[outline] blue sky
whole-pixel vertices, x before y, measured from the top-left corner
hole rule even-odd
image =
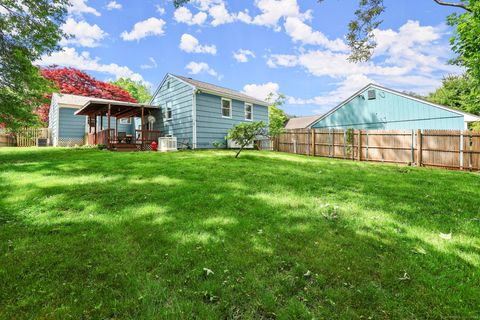
[[[368,83],[373,82],[396,89],[426,94],[438,87],[444,75],[461,72],[458,68],[447,65],[447,60],[452,57],[448,42],[452,31],[445,23],[445,18],[453,9],[435,4],[433,0],[385,0],[387,10],[383,17],[384,22],[376,32],[378,47],[371,62],[363,64],[352,64],[347,61],[348,51],[344,39],[348,24],[359,0],[325,0],[320,4],[315,0],[193,0],[183,8],[175,9],[171,1],[161,0],[71,0],[72,4],[63,30],[73,36],[60,42],[64,50],[42,58],[39,64],[54,64],[79,68],[102,80],[109,80],[127,76],[150,85],[153,91],[167,72],[183,75],[242,91],[262,99],[270,92],[281,92],[288,97],[284,108],[289,114],[306,115],[323,113]]]

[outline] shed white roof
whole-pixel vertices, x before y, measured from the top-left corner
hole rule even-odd
[[[124,102],[113,100],[99,98],[93,97],[84,96],[68,94],[55,93],[52,95],[52,99],[55,98],[58,104],[73,106],[78,106],[79,108],[87,104],[88,102],[93,101],[103,102],[116,103],[124,103]]]

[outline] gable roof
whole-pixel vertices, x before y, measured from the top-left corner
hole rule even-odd
[[[286,124],[284,129],[301,129],[310,128],[311,125],[319,120],[319,119],[323,116],[320,115],[316,116],[310,116],[302,117],[290,118]]]
[[[480,121],[480,116],[465,112],[445,106],[433,103],[424,99],[419,98],[412,95],[391,89],[372,83],[365,86],[356,92],[348,98],[335,107],[326,113],[321,116],[318,120],[311,124],[312,125],[324,119],[351,101],[365,91],[370,88],[375,88],[381,90],[413,100],[419,102],[429,105],[433,107],[438,108],[452,112],[464,116],[464,122],[473,122]]]
[[[269,103],[247,95],[239,91],[223,87],[186,77],[172,74],[168,73],[166,77],[170,76],[175,78],[190,85],[196,89],[206,93],[210,93],[216,95],[222,96],[226,98],[230,98],[255,104],[265,106],[269,106]]]

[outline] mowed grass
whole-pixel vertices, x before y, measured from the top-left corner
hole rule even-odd
[[[236,160],[231,151],[159,153],[114,153],[106,151],[69,149],[0,149],[0,319],[192,319],[287,319],[338,318],[405,319],[480,318],[480,178],[479,174],[325,159],[268,152],[245,152]]]

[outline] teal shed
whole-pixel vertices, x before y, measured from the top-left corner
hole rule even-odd
[[[344,129],[348,128],[378,130],[410,130],[425,129],[448,130],[463,130],[468,128],[468,123],[480,121],[480,117],[475,115],[432,103],[408,94],[390,89],[374,84],[369,84],[331,110],[320,117],[316,122],[311,125],[312,128],[339,129]]]

